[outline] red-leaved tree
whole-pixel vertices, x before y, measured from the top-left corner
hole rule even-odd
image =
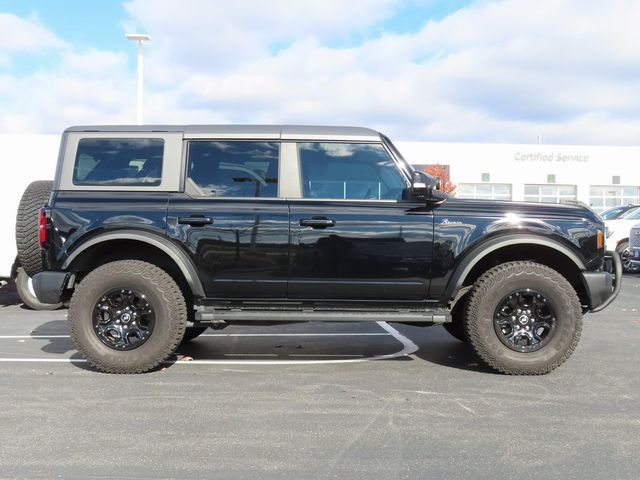
[[[441,186],[441,191],[450,194],[454,194],[457,186],[451,180],[449,170],[449,165],[434,164],[436,165],[426,165],[423,170],[430,175],[434,177],[440,178]]]

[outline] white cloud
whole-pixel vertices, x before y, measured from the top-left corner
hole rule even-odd
[[[145,51],[146,121],[156,123],[307,123],[364,125],[377,128],[400,140],[533,142],[539,134],[549,143],[637,144],[640,137],[640,31],[635,24],[640,15],[640,1],[544,0],[479,1],[439,21],[428,22],[418,32],[407,34],[376,33],[402,4],[402,0],[288,2],[275,0],[255,2],[134,0],[125,4],[129,17],[124,22],[127,30],[140,30],[153,36]],[[59,48],[63,52],[58,67],[22,78],[0,75],[0,93],[13,98],[19,88],[31,95],[10,101],[7,115],[0,113],[0,129],[29,128],[42,131],[59,131],[70,123],[131,122],[135,91],[132,51],[128,63],[123,53]],[[335,47],[346,40],[350,47]]]
[[[126,55],[122,53],[105,52],[90,50],[83,53],[68,51],[61,52],[59,65],[55,69],[36,72],[18,80],[10,77],[0,77],[0,90],[9,106],[5,115],[0,109],[0,131],[9,132],[33,132],[56,133],[73,124],[130,123],[133,115],[133,107],[130,100],[135,94],[135,84],[126,67]]]
[[[0,65],[9,64],[11,60],[15,55],[24,54],[41,54],[48,49],[64,47],[65,43],[55,35],[40,24],[38,20],[34,18],[28,19],[21,18],[14,15],[0,12],[0,32],[2,32],[2,40],[0,43]]]

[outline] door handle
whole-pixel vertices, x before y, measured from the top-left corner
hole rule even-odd
[[[325,217],[313,217],[309,219],[301,219],[299,222],[300,226],[305,226],[314,228],[319,229],[335,226],[336,222],[334,219],[329,219]]]
[[[178,217],[178,224],[185,224],[193,226],[202,226],[212,224],[214,223],[213,219],[209,217],[197,216],[191,216],[189,217]]]

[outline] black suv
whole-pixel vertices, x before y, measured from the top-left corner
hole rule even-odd
[[[288,126],[114,126],[108,127],[74,127],[64,131],[55,181],[48,205],[40,211],[39,228],[43,271],[33,278],[38,299],[47,303],[68,302],[71,336],[77,347],[98,370],[115,373],[142,372],[153,369],[173,353],[179,343],[195,337],[209,326],[220,327],[236,322],[363,321],[379,320],[424,325],[442,323],[452,335],[470,344],[489,366],[509,374],[542,374],[550,371],[570,357],[580,337],[583,313],[604,309],[620,290],[621,268],[618,256],[604,251],[604,226],[599,216],[583,206],[532,204],[450,198],[437,190],[438,181],[413,169],[385,136],[365,128]]]

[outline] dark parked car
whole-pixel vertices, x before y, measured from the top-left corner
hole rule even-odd
[[[78,349],[100,370],[117,373],[149,371],[173,354],[179,343],[195,337],[210,325],[219,328],[234,322],[365,321],[377,320],[424,325],[442,323],[452,335],[469,344],[489,366],[508,374],[546,374],[570,357],[580,338],[583,314],[607,307],[620,290],[621,268],[618,255],[604,252],[604,225],[598,214],[580,205],[551,205],[455,199],[438,191],[436,179],[413,170],[387,138],[374,130],[346,127],[259,126],[126,126],[118,127],[73,127],[64,132],[56,178],[48,205],[39,214],[42,271],[33,278],[38,299],[46,303],[68,302],[71,336]]]

